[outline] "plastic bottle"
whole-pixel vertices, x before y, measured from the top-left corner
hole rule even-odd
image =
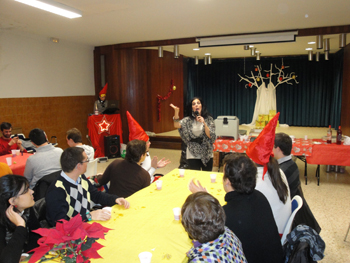
[[[341,126],[339,126],[337,133],[336,143],[339,145],[341,145],[342,135]]]
[[[331,125],[329,125],[329,129],[327,131],[327,144],[331,144],[332,142],[332,132]]]

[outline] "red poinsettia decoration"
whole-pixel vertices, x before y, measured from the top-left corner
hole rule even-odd
[[[95,241],[100,238],[104,239],[104,235],[111,229],[104,227],[100,224],[95,222],[91,224],[82,221],[80,213],[68,221],[63,219],[58,221],[55,228],[48,229],[46,228],[42,228],[32,231],[43,236],[38,241],[39,246],[29,252],[34,252],[29,261],[29,263],[33,263],[38,261],[41,262],[57,258],[67,263],[74,262],[80,263],[90,262],[89,258],[102,258],[96,251],[104,247]]]

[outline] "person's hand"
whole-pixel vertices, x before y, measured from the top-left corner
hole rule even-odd
[[[197,116],[196,119],[197,123],[198,122],[204,123],[204,118],[201,116]]]
[[[18,138],[17,144],[20,149],[22,145],[22,141],[19,139]]]
[[[16,226],[21,226],[25,227],[25,222],[23,218],[17,213],[13,210],[14,206],[12,205],[11,205],[7,208],[6,213],[6,215],[9,220]]]
[[[165,160],[165,158],[162,158],[159,162],[158,160],[157,167],[158,168],[162,168],[166,166],[168,164],[172,162],[168,160],[170,159]]]
[[[100,209],[93,211],[90,213],[92,218],[92,220],[96,220],[105,221],[109,220],[111,217],[111,213],[107,210],[103,209]]]
[[[180,110],[179,107],[176,106],[172,104],[170,104],[170,108],[171,106],[173,108],[175,112],[175,116],[178,116],[179,110]]]
[[[120,205],[123,205],[125,209],[128,209],[130,207],[130,203],[126,200],[123,198],[117,198],[115,202]]]
[[[157,167],[158,159],[157,155],[156,157],[155,155],[152,159],[151,163],[151,167],[155,168],[156,170],[158,166]]]
[[[208,192],[207,189],[200,184],[199,180],[197,180],[198,185],[195,185],[197,184],[193,181],[196,179],[193,178],[190,183],[189,185],[189,189],[192,193],[201,192],[199,191]]]
[[[18,140],[19,140],[18,137],[13,137],[8,144],[10,145],[8,146],[11,146],[15,144],[17,144]]]

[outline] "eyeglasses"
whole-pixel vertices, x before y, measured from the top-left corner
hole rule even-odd
[[[86,163],[90,162],[89,161],[89,158],[86,159],[88,160],[80,162],[81,164]]]

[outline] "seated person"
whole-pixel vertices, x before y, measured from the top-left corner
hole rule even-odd
[[[277,133],[275,137],[275,141],[273,151],[275,157],[280,167],[286,176],[290,190],[290,199],[294,198],[295,195],[299,195],[303,200],[303,205],[297,213],[295,217],[293,222],[293,226],[296,226],[300,224],[304,224],[309,226],[314,229],[318,233],[320,233],[321,229],[310,208],[304,197],[303,192],[301,186],[299,175],[299,169],[296,163],[292,160],[291,156],[291,152],[293,145],[292,140],[288,134],[282,133]]]
[[[33,191],[29,187],[29,183],[25,177],[18,175],[7,175],[0,178],[0,260],[2,262],[14,262],[19,263],[23,251],[27,253],[38,246],[37,241],[41,236],[31,231],[40,228],[40,224],[35,215],[33,208],[34,203],[33,196]]]
[[[147,154],[145,159],[141,164],[142,167],[149,173],[150,177],[151,184],[154,180],[154,174],[156,170],[156,169],[165,167],[166,165],[170,163],[170,161],[163,158],[162,159],[158,161],[158,157],[156,156],[155,156],[151,159],[149,152],[149,149],[151,144],[148,136],[143,129],[132,116],[128,111],[126,113],[128,122],[129,132],[129,141],[137,139],[142,140],[146,142],[146,148]],[[159,175],[161,174],[156,174]]]
[[[12,170],[11,169],[7,164],[0,162],[0,177],[1,177],[8,174],[13,174]]]
[[[0,128],[3,135],[4,136],[0,137],[0,155],[2,155],[11,154],[11,150],[20,150],[23,152],[27,152],[22,145],[22,141],[17,137],[13,137],[11,140],[12,125],[10,123],[4,122],[0,124]]]
[[[46,217],[48,222],[51,226],[55,226],[57,221],[61,219],[65,219],[68,220],[79,213],[84,221],[97,220],[105,221],[111,219],[111,214],[109,211],[102,209],[91,211],[90,202],[91,201],[107,206],[112,206],[116,204],[123,205],[126,209],[130,206],[129,202],[124,199],[117,196],[98,191],[96,187],[91,184],[84,174],[86,171],[88,159],[86,154],[82,148],[72,147],[64,150],[61,156],[61,165],[63,170],[57,180],[50,185],[45,198],[47,206],[47,210]]]
[[[273,147],[274,146],[275,130],[277,124],[279,113],[277,113],[275,117],[271,119],[259,135],[249,146],[246,152],[247,156],[251,158],[251,160],[257,164],[258,168],[257,181],[255,189],[265,195],[271,207],[279,233],[282,238],[285,226],[291,214],[291,203],[289,187],[286,177],[280,168],[276,160],[272,155]]]
[[[90,162],[94,160],[94,148],[88,145],[82,144],[82,135],[80,131],[76,128],[71,128],[73,129],[68,130],[66,134],[66,137],[67,143],[69,146],[70,147],[79,147],[83,148],[88,157],[88,158]]]
[[[181,222],[186,231],[193,240],[193,247],[187,252],[188,262],[225,262],[229,263],[233,262],[242,263],[247,262],[242,247],[240,240],[237,237],[229,228],[225,227],[225,213],[218,200],[211,195],[205,192],[199,192],[189,195],[181,209],[182,218]]]
[[[283,256],[283,252],[279,234],[273,215],[271,208],[267,199],[263,194],[255,189],[257,177],[257,169],[255,164],[244,154],[235,153],[226,156],[224,160],[223,177],[223,186],[226,193],[225,200],[227,204],[223,206],[226,216],[226,221],[225,225],[234,232],[242,243],[243,250],[246,258],[249,263],[278,263],[282,262]],[[189,187],[191,192],[206,191],[198,181],[198,186],[192,181]]]
[[[97,177],[98,181],[100,185],[104,185],[110,182],[109,193],[114,194],[125,197],[125,198],[146,187],[150,185],[150,179],[149,175],[140,165],[146,157],[146,143],[141,140],[133,140],[128,142],[126,149],[126,154],[125,159],[116,159],[108,166],[103,174]]]
[[[46,133],[42,130],[37,128],[30,131],[29,137],[33,144],[36,148],[36,153],[28,158],[25,166],[24,175],[28,180],[30,184],[30,189],[33,189],[38,181],[43,177],[54,172],[61,170],[60,159],[61,155],[63,151],[61,148],[55,147],[51,144],[49,144],[47,138]]]
[[[97,111],[98,111],[99,114],[103,114],[103,112],[107,109],[108,103],[108,101],[106,99],[106,95],[108,87],[108,83],[107,82],[103,89],[99,92],[99,99],[95,101],[94,106],[94,112]]]

